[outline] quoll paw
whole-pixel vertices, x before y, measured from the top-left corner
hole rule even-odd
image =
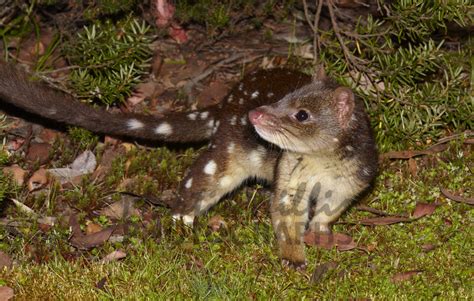
[[[288,259],[282,259],[282,264],[284,267],[288,267],[294,269],[298,271],[302,271],[306,270],[307,264],[305,261],[301,262],[302,261],[292,261]]]
[[[182,220],[184,224],[190,227],[192,227],[194,222],[194,215],[188,214],[190,215],[179,214],[179,213],[177,214],[173,214],[172,218],[173,218],[174,223],[175,223]]]

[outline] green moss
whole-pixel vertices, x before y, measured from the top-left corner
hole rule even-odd
[[[79,153],[87,149],[92,149],[96,146],[98,142],[98,138],[96,135],[89,131],[81,128],[75,127],[69,127],[68,131],[70,139],[73,145],[76,146],[77,153]]]

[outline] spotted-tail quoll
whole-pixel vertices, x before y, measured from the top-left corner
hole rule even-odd
[[[305,230],[328,232],[331,224],[338,218],[356,196],[366,189],[376,174],[377,166],[377,151],[363,102],[347,87],[341,86],[321,72],[312,78],[300,72],[284,69],[263,70],[250,73],[237,83],[224,100],[219,104],[199,110],[170,113],[163,117],[134,114],[115,114],[77,102],[73,98],[36,81],[30,80],[27,74],[11,64],[0,62],[0,97],[2,101],[31,113],[56,121],[84,128],[94,132],[140,139],[185,143],[209,140],[208,150],[203,151],[188,171],[180,186],[176,203],[172,210],[174,218],[182,218],[186,224],[192,224],[194,217],[203,214],[225,195],[238,187],[246,180],[252,178],[262,179],[273,185],[273,194],[271,202],[271,216],[283,263],[300,269],[306,265],[304,250],[303,237]]]

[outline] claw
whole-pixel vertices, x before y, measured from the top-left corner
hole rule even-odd
[[[192,227],[194,222],[194,215],[189,214],[191,215],[174,214],[172,217],[175,223],[176,222],[182,220],[184,224],[190,227]]]
[[[306,262],[296,262],[286,259],[282,259],[282,261],[281,261],[283,266],[294,269],[300,272],[306,270],[307,264]]]

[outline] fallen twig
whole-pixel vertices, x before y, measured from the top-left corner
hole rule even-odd
[[[461,197],[463,196],[456,195],[450,192],[446,189],[444,188],[440,188],[442,194],[447,198],[454,201],[471,205],[474,205],[474,198],[470,198],[466,197],[467,198]]]

